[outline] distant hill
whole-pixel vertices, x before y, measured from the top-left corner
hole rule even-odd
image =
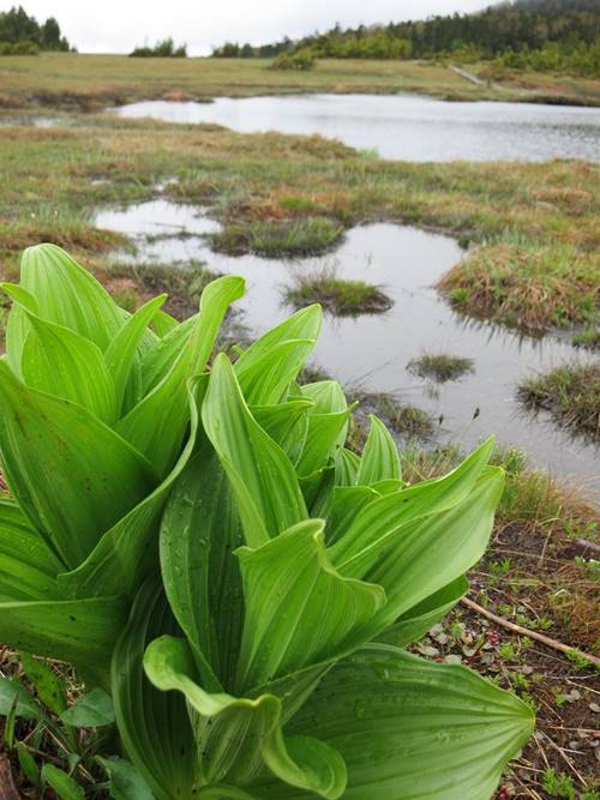
[[[288,38],[258,47],[228,42],[212,54],[222,57],[269,57],[301,51],[315,58],[452,58],[465,63],[483,60],[494,60],[507,67],[568,72],[573,74],[600,77],[600,0],[516,0],[501,3],[474,14],[455,14],[419,20],[343,29],[339,24],[324,33],[318,32],[295,41]]]

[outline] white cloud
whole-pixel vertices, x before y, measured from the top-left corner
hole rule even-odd
[[[55,15],[68,39],[82,52],[128,52],[136,45],[170,36],[179,42],[187,42],[189,54],[208,54],[212,45],[217,45],[228,39],[258,44],[288,35],[293,38],[319,29],[324,30],[339,21],[343,26],[423,18],[431,14],[478,10],[490,4],[484,0],[371,0],[367,3],[361,0],[280,0],[171,0],[152,4],[138,0],[104,0],[99,4],[77,0],[22,0],[26,10],[40,20]],[[7,9],[11,3],[2,3]]]

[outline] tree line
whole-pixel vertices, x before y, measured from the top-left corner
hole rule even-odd
[[[59,24],[55,18],[51,17],[41,24],[32,16],[28,15],[22,6],[15,6],[8,11],[0,13],[0,54],[32,54],[41,50],[50,51],[68,51],[72,49],[67,39],[62,34]]]
[[[464,61],[496,60],[502,65],[514,68],[567,71],[583,75],[600,75],[600,5],[597,0],[519,0],[490,7],[480,13],[437,16],[425,20],[343,28],[338,24],[324,33],[318,32],[294,41],[287,37],[277,42],[259,46],[229,42],[212,52],[217,57],[270,57],[301,52],[314,58],[369,58],[424,59],[451,57]]]

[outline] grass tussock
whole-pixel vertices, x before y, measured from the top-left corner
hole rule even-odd
[[[361,280],[352,280],[339,278],[334,270],[324,269],[308,274],[296,273],[293,284],[283,291],[286,302],[298,308],[316,302],[320,303],[326,311],[337,316],[354,316],[383,313],[392,307],[393,301],[378,287]]]
[[[559,367],[545,374],[530,378],[521,384],[518,391],[519,398],[528,408],[548,410],[558,423],[574,431],[592,436],[595,440],[600,440],[600,363],[591,365],[567,365]]]
[[[438,286],[457,310],[478,317],[490,318],[496,322],[524,329],[544,329],[553,326],[563,327],[585,323],[600,316],[600,257],[597,252],[579,252],[574,248],[551,244],[542,245],[535,243],[502,243],[480,247],[445,275]]]
[[[250,221],[246,223],[229,223],[220,231],[211,236],[212,246],[219,252],[235,255],[251,252],[269,258],[301,256],[323,253],[339,242],[344,232],[343,227],[324,217],[314,217],[309,219],[291,220]]]
[[[474,372],[474,361],[470,358],[455,356],[444,353],[424,353],[423,355],[410,361],[407,366],[408,372],[420,378],[433,381],[437,383],[444,383],[458,380],[466,375]]]
[[[600,327],[593,326],[573,336],[571,341],[574,346],[593,351],[600,349]]]

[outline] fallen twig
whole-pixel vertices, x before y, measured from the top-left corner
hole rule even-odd
[[[576,652],[578,656],[592,664],[600,667],[600,658],[567,645],[538,632],[531,630],[512,622],[489,611],[468,598],[462,597],[461,603],[481,615],[485,617],[496,624],[522,636],[526,636],[562,653],[569,654]]]

